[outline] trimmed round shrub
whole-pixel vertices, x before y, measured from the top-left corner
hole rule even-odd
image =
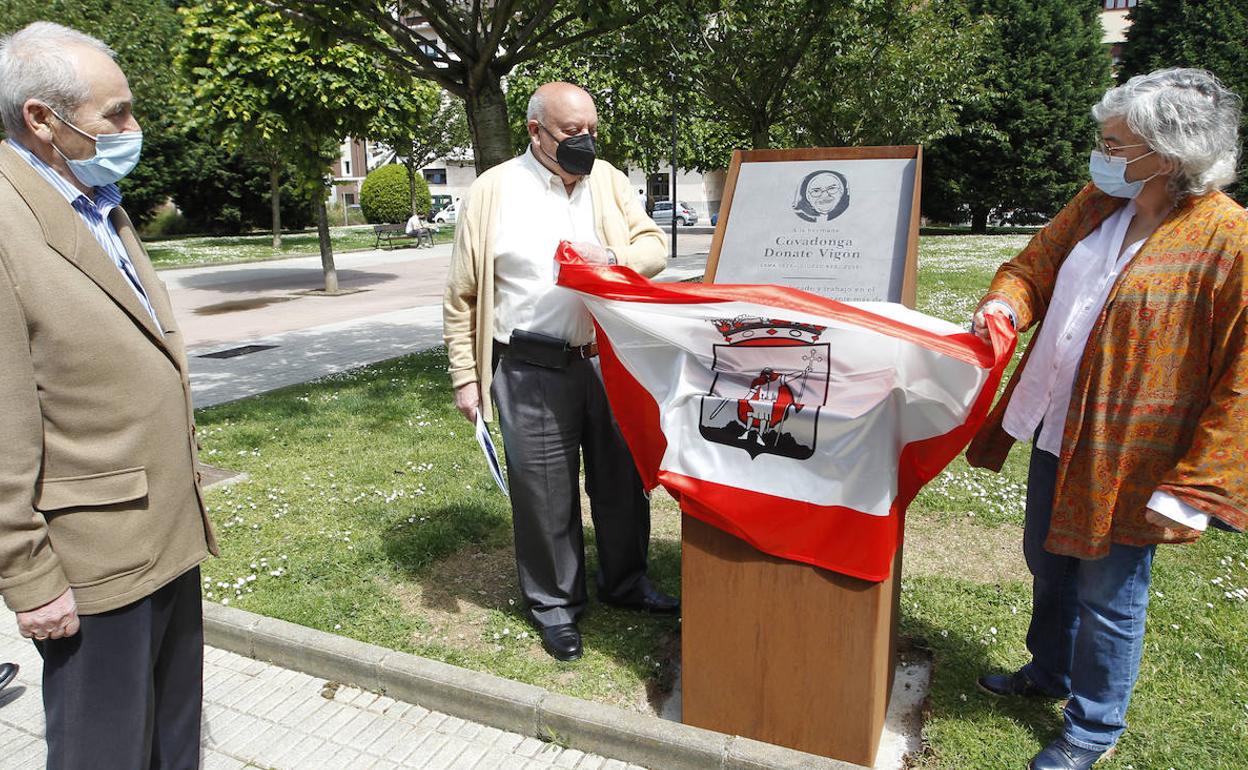
[[[398,164],[389,164],[378,168],[368,174],[361,186],[360,195],[360,207],[367,221],[373,224],[406,222],[413,212],[406,166]],[[427,183],[419,172],[415,178],[415,190],[416,208],[423,216],[427,216],[432,202]]]

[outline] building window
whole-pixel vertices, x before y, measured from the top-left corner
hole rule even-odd
[[[1123,10],[1138,6],[1138,0],[1103,0],[1103,8],[1106,10]]]
[[[447,185],[447,170],[444,168],[429,168],[422,171],[425,180],[428,184],[443,185]]]
[[[343,169],[343,176],[351,176],[351,161],[347,159],[343,159],[342,163]]]
[[[344,205],[350,206],[355,205],[355,193],[343,193]]]

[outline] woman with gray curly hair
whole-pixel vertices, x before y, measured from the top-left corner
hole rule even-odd
[[[1016,257],[1001,266],[973,318],[973,331],[986,338],[988,324],[1012,323],[1020,332],[1039,325],[1021,363],[967,454],[970,464],[999,471],[1014,440],[1032,440],[1023,539],[1023,553],[1033,578],[1033,607],[1026,642],[1031,658],[1019,671],[980,677],[980,688],[997,696],[1066,698],[1063,734],[1030,760],[1031,770],[1085,770],[1114,746],[1126,726],[1125,715],[1140,667],[1153,554],[1158,543],[1192,543],[1208,525],[1242,531],[1248,524],[1248,280],[1248,213],[1220,190],[1235,179],[1241,100],[1203,69],[1165,69],[1132,78],[1107,92],[1093,110],[1101,137],[1089,159],[1091,182]]]

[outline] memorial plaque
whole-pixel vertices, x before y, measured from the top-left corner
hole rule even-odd
[[[899,547],[890,576],[875,584],[764,554],[740,539],[685,514],[682,526],[682,719],[687,724],[743,736],[867,766],[875,763],[895,669],[902,552]],[[782,284],[841,301],[893,301],[914,307],[922,152],[919,146],[747,151],[734,153],[704,281],[711,283]]]
[[[725,195],[707,269],[707,283],[777,283],[841,301],[894,301],[913,306],[921,156],[920,147],[830,148],[735,152],[725,188]]]

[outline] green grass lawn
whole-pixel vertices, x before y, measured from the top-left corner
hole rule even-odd
[[[247,472],[249,480],[208,493],[224,555],[203,565],[210,599],[356,638],[627,708],[649,708],[669,685],[678,642],[678,621],[611,609],[592,602],[584,624],[586,657],[575,664],[557,664],[544,653],[518,608],[509,511],[486,471],[467,423],[453,411],[442,351],[432,351],[199,413],[205,462]],[[925,748],[912,767],[954,770],[1018,768],[1061,729],[1061,715],[1055,704],[1012,704],[978,693],[973,679],[986,670],[1009,670],[1022,664],[1030,591],[1020,547],[1027,448],[1017,447],[1001,475],[975,470],[959,458],[914,501],[908,516],[901,624],[906,648],[932,657],[933,676],[924,729]],[[1195,545],[1161,547],[1157,556],[1143,670],[1118,754],[1097,768],[1200,770],[1248,768],[1248,567],[1244,537],[1216,532]],[[963,323],[998,264],[1024,244],[1027,236],[949,236],[921,240],[919,309]],[[652,573],[663,588],[679,594],[679,514],[669,497],[655,493]]]
[[[271,233],[237,236],[183,237],[145,241],[145,246],[156,269],[240,263],[277,259],[294,256],[319,254],[319,240],[315,229],[293,233],[283,233],[281,250],[274,251]],[[376,239],[372,226],[359,227],[330,227],[331,241],[335,253],[357,250],[373,249]],[[435,236],[435,243],[449,243],[453,237],[453,227],[444,226]],[[395,246],[412,246],[413,240],[396,241]]]

